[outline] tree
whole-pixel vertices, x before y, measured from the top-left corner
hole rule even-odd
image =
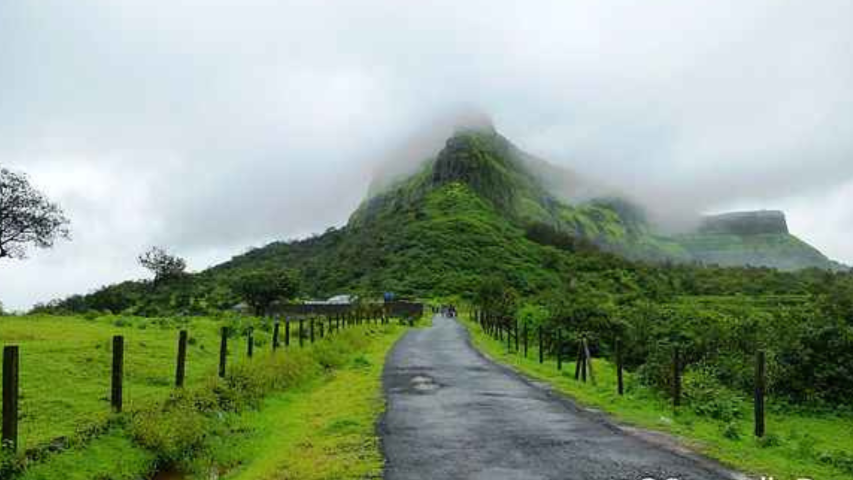
[[[2,301],[0,301],[0,316],[4,316],[5,314],[5,313]]]
[[[169,254],[163,249],[159,247],[153,247],[138,257],[138,261],[140,265],[154,273],[155,277],[154,281],[155,285],[165,280],[177,278],[183,275],[186,269],[186,264],[185,260],[179,257]]]
[[[233,283],[232,288],[259,315],[266,315],[270,307],[275,301],[291,299],[297,294],[299,289],[297,276],[293,271],[285,270],[268,270],[264,271],[257,271],[245,274],[237,278]]]
[[[58,238],[70,239],[70,233],[68,228],[69,222],[61,208],[57,204],[50,201],[40,192],[31,186],[26,176],[0,167],[0,258],[25,258],[27,247],[48,248],[52,247]]]
[[[491,276],[482,280],[475,293],[475,303],[483,310],[489,314],[502,319],[511,317],[515,312],[518,299],[518,294],[511,288],[507,286],[507,282],[502,278],[497,276]]]

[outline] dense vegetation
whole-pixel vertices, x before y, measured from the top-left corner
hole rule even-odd
[[[794,403],[815,406],[842,406],[853,394],[853,311],[849,306],[853,293],[853,281],[846,276],[833,279],[823,295],[733,296],[676,296],[653,299],[646,296],[611,294],[582,283],[566,288],[547,290],[536,295],[519,298],[508,284],[496,287],[497,279],[484,283],[477,298],[477,305],[512,328],[517,318],[532,331],[541,327],[552,335],[559,329],[566,340],[564,356],[571,357],[583,335],[588,338],[595,355],[613,359],[615,339],[621,340],[626,367],[637,371],[645,382],[665,392],[671,391],[673,350],[678,347],[688,380],[695,378],[705,390],[697,401],[715,403],[697,408],[722,409],[716,402],[724,402],[728,395],[749,395],[754,386],[755,353],[764,350],[768,357],[769,389],[772,395]]]
[[[233,279],[265,278],[262,272],[278,272],[284,267],[298,271],[306,297],[319,297],[348,292],[375,298],[388,291],[403,297],[475,297],[484,277],[496,277],[523,305],[535,305],[548,312],[546,320],[574,332],[594,336],[596,348],[606,355],[616,334],[628,338],[627,360],[651,383],[663,385],[669,381],[663,363],[673,345],[683,346],[688,368],[740,393],[748,390],[753,355],[759,347],[768,351],[771,361],[772,390],[794,402],[837,402],[853,394],[851,344],[853,277],[846,271],[814,268],[789,272],[763,267],[721,267],[678,262],[651,262],[629,259],[612,251],[624,233],[632,245],[642,245],[660,252],[673,242],[653,235],[647,228],[642,213],[626,202],[609,198],[570,208],[543,194],[534,176],[527,171],[523,154],[495,132],[463,132],[452,138],[434,161],[426,163],[420,172],[366,201],[346,226],[302,241],[275,243],[240,256],[202,273],[156,282],[129,282],[54,303],[41,310],[79,312],[94,310],[149,315],[210,313],[229,308],[246,296]],[[555,221],[570,214],[584,228],[566,228],[576,223]]]

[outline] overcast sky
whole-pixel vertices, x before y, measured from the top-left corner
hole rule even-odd
[[[73,222],[73,240],[50,251],[33,251],[28,261],[0,261],[0,301],[14,309],[144,274],[134,257],[148,245],[162,245],[187,258],[195,271],[269,241],[302,236],[344,223],[363,196],[374,171],[405,138],[449,112],[472,109],[489,113],[499,130],[532,153],[618,185],[652,203],[713,212],[733,208],[783,208],[793,231],[837,260],[853,262],[853,5],[850,1],[564,1],[523,2],[436,0],[425,2],[390,0],[360,1],[12,0],[0,2],[0,165],[28,173],[32,182],[62,204]]]

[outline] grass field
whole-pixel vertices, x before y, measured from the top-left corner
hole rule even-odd
[[[482,332],[479,326],[466,318],[462,322],[468,327],[474,345],[495,360],[508,365],[527,376],[546,382],[584,405],[605,411],[619,422],[674,434],[692,448],[744,472],[758,476],[773,476],[776,480],[798,479],[853,480],[853,418],[841,415],[808,413],[774,408],[772,398],[768,400],[767,435],[765,440],[759,441],[752,435],[751,406],[746,400],[741,407],[744,416],[736,422],[726,423],[697,415],[686,405],[675,412],[669,400],[641,385],[631,373],[625,372],[626,393],[621,398],[617,393],[615,367],[601,358],[594,361],[597,385],[574,380],[575,362],[564,361],[562,371],[558,371],[553,358],[539,365],[537,349],[532,341],[528,359],[521,353],[507,351],[506,343],[494,339]]]
[[[133,318],[107,316],[88,320],[82,317],[27,316],[0,318],[0,345],[16,344],[20,349],[20,411],[19,440],[20,450],[45,444],[56,438],[73,436],[76,432],[104,421],[110,412],[111,337],[122,334],[125,338],[125,373],[124,402],[126,410],[132,411],[166,397],[173,389],[177,348],[178,330],[186,327],[190,336],[187,358],[187,386],[197,384],[216,372],[218,362],[221,321],[201,318],[184,320]],[[229,350],[229,363],[233,365],[245,356],[245,339],[233,338]],[[267,333],[259,330],[255,334],[259,350],[269,344]]]
[[[229,375],[226,381],[216,380],[220,327],[227,323],[239,331],[249,320],[195,319],[191,321],[100,318],[91,320],[80,318],[21,317],[2,320],[0,331],[4,342],[20,344],[22,355],[22,387],[27,410],[20,423],[28,445],[39,445],[64,434],[77,438],[82,424],[107,426],[91,437],[70,443],[70,448],[29,463],[19,480],[110,478],[120,480],[147,478],[158,470],[177,468],[186,472],[169,478],[209,478],[213,471],[217,477],[248,479],[277,478],[365,478],[381,474],[382,460],[374,430],[375,422],[383,408],[380,378],[385,354],[407,328],[396,325],[367,325],[349,329],[312,345],[307,340],[303,349],[293,337],[290,348],[272,356],[266,349],[271,347],[270,337],[256,322],[255,338],[259,340],[254,359],[246,358],[244,338],[230,339]],[[112,334],[126,335],[127,414],[109,414],[109,340]],[[190,329],[192,341],[188,354],[188,385],[183,399],[172,386],[178,327]],[[33,383],[41,377],[49,379],[38,388],[25,389],[28,378]],[[76,377],[62,374],[65,363],[77,366]],[[194,406],[218,396],[218,405]]]

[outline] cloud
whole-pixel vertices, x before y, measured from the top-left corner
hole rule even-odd
[[[197,269],[266,241],[303,235],[343,222],[365,194],[373,174],[384,169],[397,152],[421,152],[404,141],[438,117],[473,106],[489,113],[499,129],[521,147],[590,176],[602,178],[658,207],[678,205],[683,213],[729,205],[789,206],[793,226],[801,216],[843,218],[818,206],[844,207],[828,198],[853,178],[853,64],[849,58],[853,37],[848,25],[853,6],[842,0],[810,4],[770,1],[627,2],[517,2],[271,1],[169,1],[45,0],[37,2],[2,2],[0,14],[0,163],[29,172],[33,180],[63,203],[74,221],[74,241],[21,263],[0,265],[0,298],[16,307],[144,274],[134,264],[135,253],[149,244],[163,244],[188,257]],[[837,241],[853,232],[847,221],[809,237],[844,260],[853,260],[853,249]]]

